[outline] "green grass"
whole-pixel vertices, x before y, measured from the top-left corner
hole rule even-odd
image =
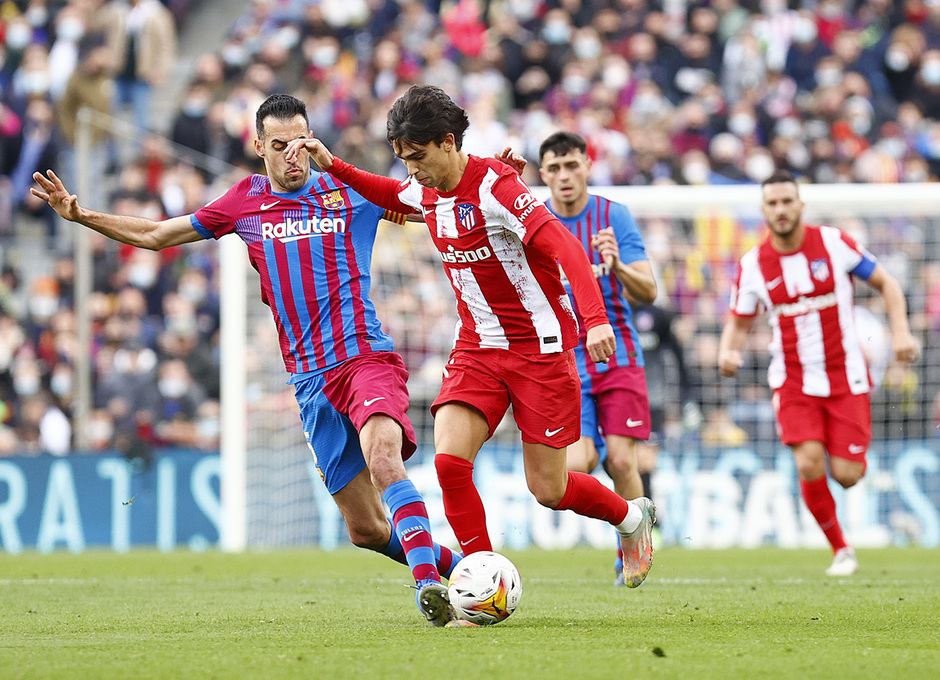
[[[518,611],[501,625],[476,629],[431,629],[419,616],[411,591],[405,591],[406,569],[377,556],[348,548],[334,552],[300,551],[240,555],[139,552],[122,555],[107,553],[0,556],[0,679],[286,678],[415,678],[591,679],[827,678],[917,679],[938,677],[940,666],[940,550],[859,550],[861,573],[843,580],[824,576],[828,551],[747,550],[700,551],[661,549],[647,583],[636,591],[611,587],[610,553],[592,550],[507,552],[522,572],[526,592]]]

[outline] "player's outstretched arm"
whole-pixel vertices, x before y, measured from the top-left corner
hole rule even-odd
[[[903,291],[898,281],[879,264],[875,268],[868,279],[868,283],[881,294],[885,304],[885,309],[888,317],[894,353],[897,360],[907,363],[915,362],[919,353],[918,343],[911,333],[907,315],[907,306]]]
[[[32,175],[37,186],[30,189],[32,195],[46,202],[64,219],[81,224],[119,242],[148,249],[155,250],[184,243],[202,240],[202,236],[193,228],[188,216],[175,217],[158,222],[144,218],[116,215],[89,210],[81,207],[76,196],[68,192],[61,180],[51,169],[44,174],[37,172]]]
[[[720,340],[718,356],[718,368],[723,377],[733,377],[743,363],[741,351],[752,324],[754,318],[736,316],[732,315],[724,326]]]

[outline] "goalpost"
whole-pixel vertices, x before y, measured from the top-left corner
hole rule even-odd
[[[652,488],[663,520],[663,542],[695,547],[778,545],[786,547],[823,546],[825,540],[801,504],[790,452],[775,439],[765,374],[767,333],[754,329],[747,350],[748,363],[734,381],[720,379],[715,365],[717,341],[738,256],[763,236],[759,185],[600,187],[591,190],[629,206],[639,222],[660,287],[662,304],[678,312],[676,326],[692,373],[704,423],[684,421],[676,383],[667,385],[666,431]],[[855,287],[879,386],[873,396],[873,439],[866,480],[847,492],[834,488],[849,539],[856,545],[940,545],[940,449],[936,426],[940,391],[940,184],[854,185],[802,185],[806,222],[839,226],[858,238],[902,284],[907,296],[913,328],[923,347],[920,362],[909,369],[887,360],[882,309],[864,285]],[[331,548],[348,542],[338,513],[313,466],[281,360],[270,312],[260,301],[257,278],[234,236],[221,240],[222,286],[223,548],[232,551],[302,545]],[[379,316],[410,370],[411,414],[419,440],[419,450],[406,467],[428,504],[436,539],[454,544],[443,513],[433,465],[432,421],[427,409],[440,384],[440,370],[452,342],[455,313],[452,295],[424,226],[383,223],[375,246],[372,294]],[[507,418],[476,460],[476,479],[483,493],[494,543],[498,546],[562,548],[581,543],[613,547],[612,533],[599,523],[538,507],[525,488],[517,429]]]

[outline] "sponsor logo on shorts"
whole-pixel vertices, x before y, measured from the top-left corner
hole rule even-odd
[[[554,430],[549,430],[551,429],[546,428],[545,432],[545,436],[548,437],[552,437],[557,434],[562,430],[565,428],[561,427]]]
[[[850,444],[848,448],[849,453],[854,454],[861,454],[866,451],[866,447],[861,445],[855,444]]]
[[[636,420],[631,418],[626,420],[626,425],[632,428],[639,427],[643,424],[644,420]]]
[[[370,406],[377,401],[385,399],[385,397],[379,396],[381,397],[377,397],[370,399],[368,399],[364,400],[363,405],[367,407]]]
[[[768,290],[773,290],[782,283],[782,276],[778,276],[773,279],[767,282],[766,286]]]

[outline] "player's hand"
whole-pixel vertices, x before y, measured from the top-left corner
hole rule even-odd
[[[596,363],[607,363],[609,359],[614,353],[616,349],[615,335],[611,324],[602,324],[587,330],[586,349],[591,359]]]
[[[918,342],[908,330],[907,332],[895,334],[892,338],[892,345],[896,359],[901,362],[908,363],[912,363],[917,360],[919,353]]]
[[[496,159],[512,167],[517,173],[521,175],[527,163],[526,159],[522,156],[512,151],[511,147],[506,147],[500,153],[493,155]]]
[[[608,227],[597,232],[592,239],[591,243],[594,250],[600,254],[606,264],[612,269],[616,266],[620,259],[619,254],[619,245],[617,241],[612,228]]]
[[[735,376],[738,369],[742,366],[743,362],[742,353],[738,350],[728,350],[719,352],[718,361],[718,367],[722,376],[727,377],[731,377]]]
[[[302,150],[306,150],[309,154],[311,158],[322,170],[327,171],[332,166],[334,157],[324,144],[318,138],[299,138],[290,141],[285,148],[285,160],[291,163],[296,163]]]
[[[62,182],[52,170],[47,170],[46,176],[39,172],[33,173],[33,179],[38,186],[30,188],[30,194],[46,202],[58,215],[67,220],[75,222],[79,221],[81,210],[76,196],[68,192]]]

